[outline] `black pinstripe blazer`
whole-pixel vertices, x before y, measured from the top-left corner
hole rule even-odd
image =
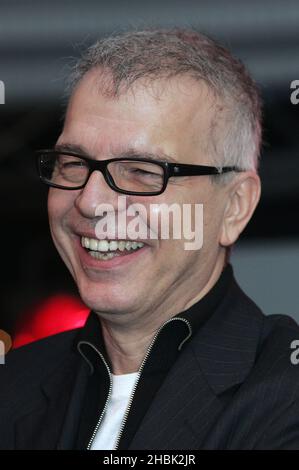
[[[291,318],[281,315],[265,316],[234,281],[229,291],[214,313],[183,350],[158,391],[130,445],[130,449],[164,450],[177,449],[299,449],[299,365],[292,364],[290,344],[294,340],[299,340],[299,327]],[[71,406],[70,399],[80,401],[80,391],[72,393],[76,375],[80,369],[83,381],[88,372],[72,346],[79,331],[73,330],[44,339],[18,349],[8,354],[6,364],[0,366],[0,449],[57,449],[68,448],[64,435],[67,409]],[[76,416],[70,425],[76,426]]]

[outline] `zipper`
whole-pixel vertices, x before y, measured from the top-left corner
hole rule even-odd
[[[184,342],[191,337],[192,333],[192,329],[190,324],[187,320],[183,318],[176,317],[170,319],[163,324],[156,333],[149,346],[144,357],[138,372],[138,375],[133,389],[131,393],[130,399],[123,418],[117,438],[115,446],[113,450],[117,450],[121,439],[122,435],[133,401],[134,396],[143,370],[150,353],[157,338],[160,333],[165,326],[169,323],[173,321],[178,320],[182,321],[186,323],[189,329],[189,333],[185,339],[179,344],[178,350],[180,350]],[[87,450],[90,450],[91,446],[99,428],[108,405],[111,396],[112,390],[112,375],[109,367],[103,356],[91,343],[83,342],[83,344],[89,344],[97,353],[101,358],[105,365],[109,376],[109,390],[105,404],[99,419],[87,446]]]
[[[186,319],[180,318],[174,318],[170,319],[162,325],[155,335],[147,350],[140,367],[138,372],[139,372],[132,392],[130,398],[129,403],[126,410],[121,424],[119,433],[116,442],[115,446],[113,450],[117,450],[119,445],[122,434],[128,417],[133,401],[134,396],[140,379],[140,377],[153,346],[158,336],[166,324],[170,323],[172,321],[178,320],[183,321],[187,324],[189,329],[189,333],[187,337],[181,342],[178,348],[179,350],[184,342],[192,335],[192,331],[190,323]]]
[[[87,344],[94,349],[94,350],[101,358],[107,370],[109,377],[109,389],[105,404],[99,419],[94,430],[87,447],[87,450],[90,450],[92,443],[97,432],[100,426],[102,420],[105,413],[111,396],[112,390],[112,380],[111,373],[110,369],[101,352],[90,343],[88,342],[81,342],[80,341],[79,346],[82,344]],[[88,362],[92,368],[93,370],[93,366],[90,364],[89,360]]]

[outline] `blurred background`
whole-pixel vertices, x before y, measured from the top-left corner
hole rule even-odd
[[[236,275],[242,287],[267,313],[289,313],[299,322],[299,118],[299,107],[290,102],[291,82],[299,79],[299,1],[253,0],[249,1],[235,0],[152,0],[147,2],[115,0],[54,0],[48,1],[0,0],[0,79],[5,85],[5,104],[0,104],[0,205],[2,228],[0,327],[13,334],[20,318],[23,319],[44,304],[58,314],[68,308],[82,308],[72,279],[53,247],[49,233],[46,210],[47,189],[36,178],[33,154],[34,149],[52,147],[60,132],[62,124],[64,81],[73,60],[82,50],[101,36],[135,27],[164,26],[192,27],[213,36],[231,49],[233,53],[243,60],[260,86],[264,102],[264,143],[260,170],[263,186],[262,200],[256,213],[234,250],[232,259]],[[49,306],[47,299],[58,300]]]

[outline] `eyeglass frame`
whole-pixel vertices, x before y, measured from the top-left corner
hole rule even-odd
[[[244,171],[235,166],[230,166],[219,168],[214,166],[176,163],[169,162],[147,158],[131,157],[123,157],[101,160],[95,160],[76,152],[68,151],[63,151],[52,149],[35,150],[37,169],[40,180],[45,184],[51,187],[66,190],[74,190],[83,189],[86,185],[93,171],[100,171],[109,187],[119,193],[128,195],[151,196],[161,195],[167,188],[169,178],[173,177],[188,176],[196,176],[219,175],[232,171],[239,172]],[[143,192],[129,191],[118,188],[115,184],[112,177],[107,169],[108,164],[116,161],[136,161],[155,164],[163,168],[163,185],[161,190],[153,192]],[[83,160],[87,162],[89,171],[85,182],[81,185],[73,187],[68,187],[50,182],[42,176],[41,165],[41,161],[40,159],[43,154],[52,154],[72,156]]]

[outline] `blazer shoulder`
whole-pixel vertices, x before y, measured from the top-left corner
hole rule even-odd
[[[291,400],[299,398],[299,326],[292,317],[282,314],[273,314],[267,315],[257,306],[253,300],[244,293],[237,283],[234,283],[226,302],[220,313],[221,317],[226,319],[226,334],[238,337],[238,348],[239,361],[245,353],[248,363],[248,372],[244,373],[245,383],[267,385],[271,390],[270,395],[274,390],[277,397],[281,390],[281,399]],[[286,387],[279,386],[284,382]],[[246,366],[242,365],[244,371]],[[298,358],[296,362],[296,357],[296,353]]]
[[[0,365],[0,396],[7,393],[9,389],[39,382],[54,368],[72,355],[74,342],[78,331],[78,329],[71,330],[47,337],[12,350],[5,356],[5,363]]]
[[[283,314],[272,314],[270,315],[264,315],[264,322],[263,329],[261,337],[261,345],[267,345],[273,348],[273,350],[288,347],[294,339],[299,339],[299,325],[291,316]]]
[[[283,387],[285,398],[288,394],[288,389],[290,397],[299,399],[299,327],[295,320],[288,315],[276,314],[272,315],[264,316],[264,322],[257,352],[256,367],[267,376],[272,378],[273,384],[277,379],[279,382],[283,379],[285,387]]]

